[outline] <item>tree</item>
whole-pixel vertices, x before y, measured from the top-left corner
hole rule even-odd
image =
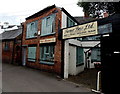
[[[82,2],[78,1],[77,5],[81,7],[83,7],[83,12],[87,13],[88,15],[94,18],[99,18],[103,17],[103,13],[106,12],[110,15],[114,13],[120,13],[120,2]]]

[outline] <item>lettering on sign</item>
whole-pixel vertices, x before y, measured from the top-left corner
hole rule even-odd
[[[73,27],[65,29],[63,29],[63,32],[62,39],[72,38],[79,37],[88,36],[93,35],[97,35],[98,34],[97,25],[97,21],[89,23],[81,25],[80,25]]]
[[[46,38],[48,39],[44,39],[40,40],[40,43],[49,43],[56,42],[56,38]]]

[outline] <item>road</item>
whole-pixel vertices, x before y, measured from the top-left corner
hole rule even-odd
[[[2,91],[2,64],[0,59],[0,94]]]
[[[55,74],[51,73],[42,72],[42,71],[34,69],[21,66],[19,66],[8,64],[2,64],[2,91],[5,92],[90,92],[90,89],[89,89],[82,85],[77,85],[73,83],[66,80],[60,79],[57,78]],[[90,94],[92,94],[91,92]]]

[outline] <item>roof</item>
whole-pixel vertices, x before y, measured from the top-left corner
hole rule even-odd
[[[80,23],[78,24],[82,24],[82,23],[90,21],[95,20],[95,18],[87,17],[82,16],[78,16],[73,18],[75,18],[75,20],[76,20]]]
[[[26,18],[26,20],[33,18],[38,17],[44,13],[42,12],[44,12],[56,7],[55,4],[51,6],[49,6],[36,13]]]
[[[21,34],[22,34],[22,29],[16,29],[14,30],[6,31],[1,34],[0,35],[0,40],[7,40],[14,39]]]
[[[64,8],[56,7],[55,3],[54,5],[50,6],[47,7],[32,15],[26,18],[26,20],[30,20],[29,19],[41,16],[44,12],[51,10],[49,9],[58,8],[62,10],[60,11],[62,11],[73,20],[77,23],[79,24],[77,20],[75,19],[74,18],[74,17],[69,14]],[[56,12],[56,11],[55,10],[55,12]]]

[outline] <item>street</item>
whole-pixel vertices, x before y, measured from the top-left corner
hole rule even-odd
[[[30,68],[19,66],[8,64],[3,64],[2,67],[2,91],[5,92],[91,92],[91,90],[82,85],[79,85],[79,86],[71,82],[65,80],[61,80],[57,78],[55,74],[51,73],[42,72],[42,71]]]
[[[2,64],[0,60],[0,94],[2,91]]]

